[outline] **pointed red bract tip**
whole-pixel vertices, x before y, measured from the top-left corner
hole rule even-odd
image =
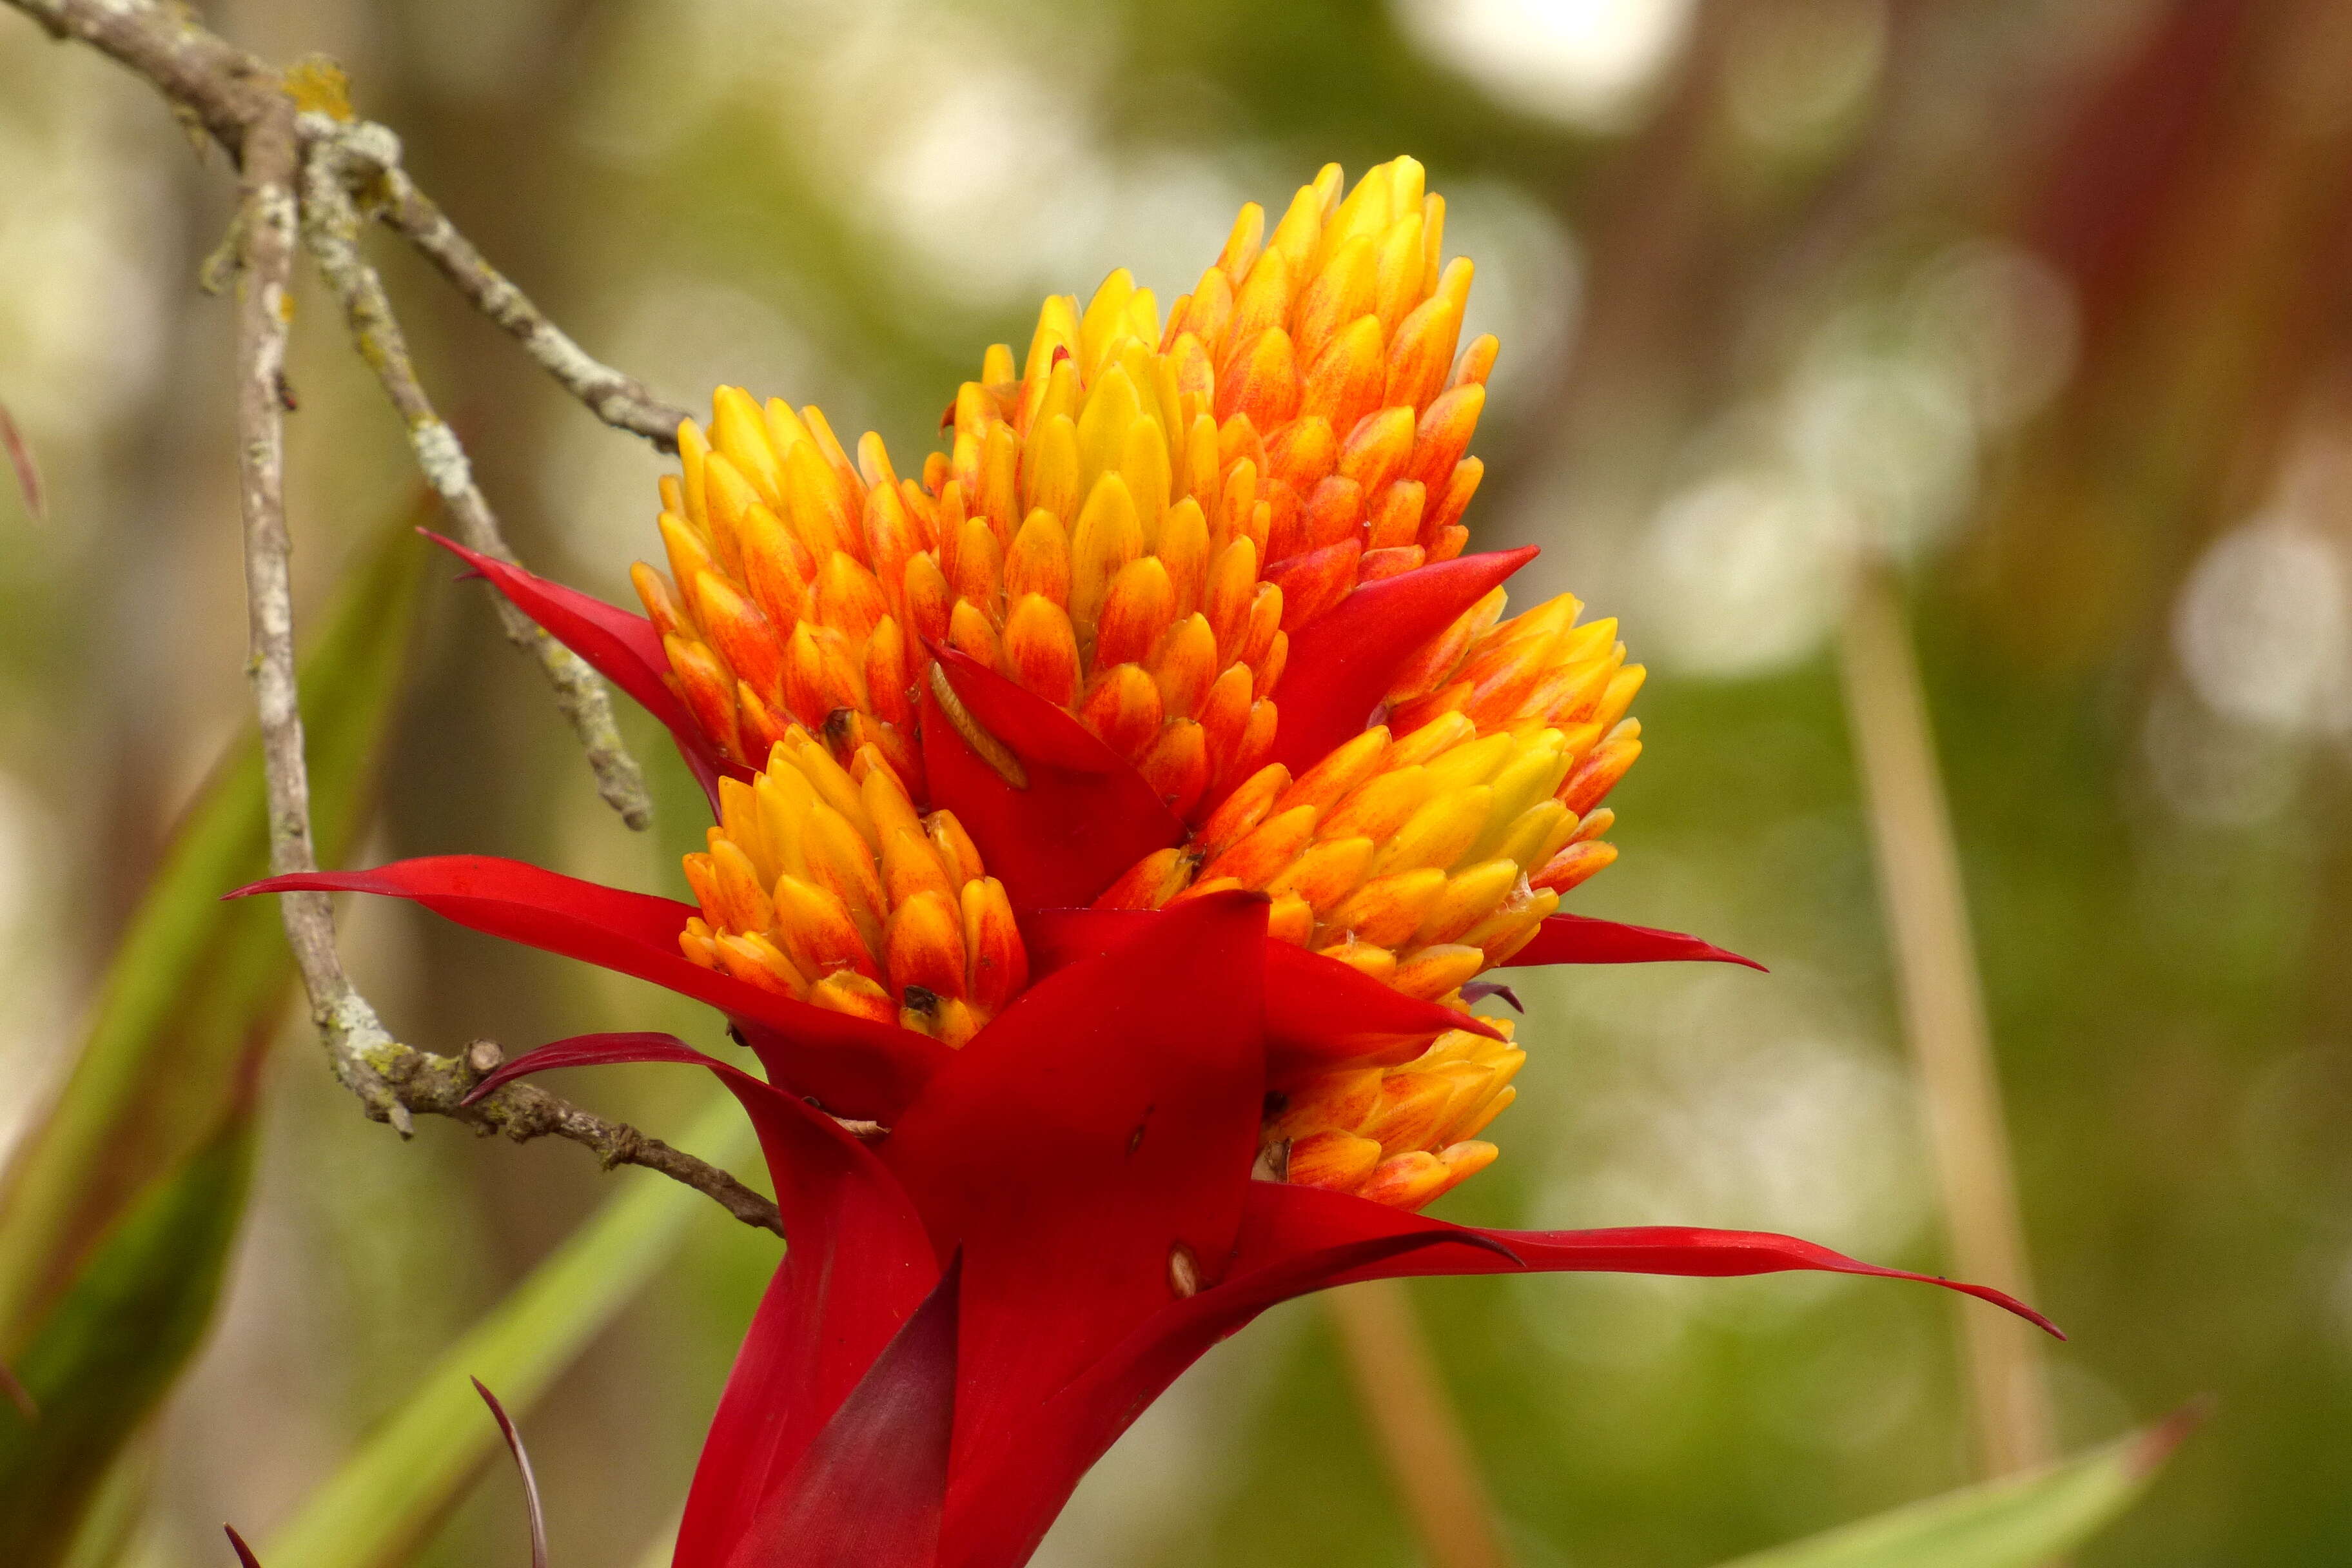
[[[1504,962],[1503,967],[1556,964],[1608,964],[1668,962],[1711,962],[1733,963],[1768,973],[1765,964],[1687,934],[1562,912],[1547,917],[1532,940]]]
[[[1270,758],[1299,773],[1366,727],[1407,661],[1427,642],[1539,552],[1531,545],[1512,551],[1460,557],[1364,584],[1292,637],[1283,675],[1273,695],[1279,715],[1276,739]]]
[[[465,546],[430,530],[420,528],[419,533],[461,558],[521,612],[636,701],[669,731],[681,755],[703,786],[716,813],[718,779],[724,774],[748,778],[750,771],[726,762],[667,681],[669,661],[651,620]]]
[[[1070,715],[951,648],[937,649],[940,668],[969,716],[1014,755],[1024,777],[1016,784],[974,749],[928,681],[921,691],[921,740],[931,805],[952,811],[978,847],[988,873],[1000,879],[1016,909],[1088,904],[1141,857],[1182,840],[1185,826],[1139,773]]]
[[[697,910],[676,900],[601,886],[524,863],[489,857],[446,856],[395,862],[366,871],[300,873],[268,879],[235,895],[292,891],[354,891],[408,900],[470,929],[640,978],[716,1007],[740,1024],[773,1079],[799,1093],[814,1095],[840,1114],[887,1120],[914,1097],[938,1066],[953,1053],[938,1040],[897,1026],[773,994],[688,960],[678,947],[678,933]]]
[[[257,1556],[236,1530],[232,1526],[225,1524],[223,1528],[242,1568],[262,1568]]]

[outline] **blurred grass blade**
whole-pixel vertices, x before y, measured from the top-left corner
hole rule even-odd
[[[215,1131],[247,1055],[267,1041],[293,973],[277,910],[219,902],[223,891],[267,874],[267,821],[258,749],[249,731],[226,759],[184,819],[104,978],[85,1042],[55,1105],[18,1146],[0,1184],[0,1358],[12,1363],[109,1227],[163,1173],[176,1169]],[[316,842],[326,863],[339,864],[355,839],[405,656],[425,551],[402,516],[377,552],[351,574],[336,613],[301,674]]]
[[[2069,1461],[1982,1484],[1895,1510],[1795,1543],[1739,1559],[1721,1568],[2032,1568],[2079,1545],[2126,1510],[2195,1421],[2187,1413]]]
[[[1841,636],[1840,667],[1907,1042],[1911,1049],[1953,1274],[2031,1300],[2032,1293],[2024,1229],[1960,856],[1922,678],[1895,570],[1885,560],[1858,562]],[[1956,1316],[1983,1475],[1998,1476],[2033,1468],[2056,1458],[2054,1426],[2040,1338],[2029,1326],[2004,1314],[1961,1310]]]
[[[219,893],[266,869],[266,821],[258,751],[249,734],[228,753],[184,820],[104,978],[83,1046],[55,1103],[18,1146],[0,1184],[0,1352],[39,1403],[37,1423],[0,1410],[0,1563],[41,1568],[60,1559],[123,1450],[184,1367],[211,1314],[245,1201],[244,1164],[258,1060],[279,1016],[293,971],[276,911],[220,903]],[[315,808],[322,853],[340,858],[354,840],[405,656],[424,552],[403,519],[356,572],[303,674]]]
[[[71,1547],[88,1500],[109,1472],[119,1450],[176,1376],[207,1324],[248,1186],[253,1120],[249,1102],[237,1107],[184,1166],[144,1193],[79,1274],[20,1361],[20,1374],[43,1408],[38,1422],[0,1416],[0,1561],[17,1568],[58,1561]]]
[[[475,1379],[500,1389],[508,1411],[526,1415],[569,1364],[672,1257],[692,1222],[712,1210],[703,1194],[672,1182],[635,1176],[422,1377],[415,1394],[382,1426],[335,1477],[315,1490],[259,1554],[268,1568],[387,1568],[406,1562],[499,1444],[499,1427],[483,1415]],[[750,1128],[732,1099],[719,1093],[681,1141],[722,1165],[744,1158],[754,1145]]]

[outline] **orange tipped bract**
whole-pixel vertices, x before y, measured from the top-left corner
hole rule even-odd
[[[948,447],[901,478],[875,434],[846,453],[819,411],[719,388],[709,426],[680,429],[681,474],[663,480],[660,527],[670,574],[640,564],[633,578],[669,655],[672,680],[704,731],[734,763],[757,767],[789,725],[803,725],[843,763],[871,744],[908,780],[920,780],[914,696],[930,647],[953,647],[1077,717],[1142,774],[1179,814],[1195,821],[1261,763],[1276,732],[1273,694],[1292,633],[1364,582],[1459,553],[1478,465],[1464,456],[1482,403],[1493,339],[1456,351],[1472,266],[1442,260],[1444,206],[1411,158],[1374,168],[1347,195],[1336,164],[1299,191],[1269,234],[1263,208],[1245,205],[1221,255],[1162,325],[1152,293],[1115,271],[1083,306],[1071,295],[1046,300],[1022,364],[998,344],[950,406]]]
[[[686,857],[685,871],[703,911],[680,935],[687,957],[771,993],[916,1030],[960,1047],[1028,983],[1027,958],[1008,899],[950,812],[919,815],[883,752],[871,743],[859,749],[845,770],[801,727],[791,724],[773,746],[767,767],[751,785],[731,778],[720,781],[721,824],[709,830],[707,851]]]

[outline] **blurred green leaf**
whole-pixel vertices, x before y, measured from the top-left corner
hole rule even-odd
[[[563,1370],[674,1255],[691,1223],[712,1210],[703,1194],[673,1182],[640,1175],[609,1200],[425,1373],[410,1401],[394,1413],[341,1470],[311,1495],[259,1553],[268,1568],[386,1568],[405,1562],[500,1444],[499,1428],[468,1382],[478,1377],[519,1420],[536,1404]],[[722,1094],[690,1127],[682,1142],[723,1165],[742,1159],[754,1146],[751,1130],[733,1100]]]
[[[144,1194],[84,1268],[19,1362],[18,1375],[41,1406],[38,1421],[27,1421],[12,1408],[0,1428],[0,1560],[23,1568],[57,1560],[71,1546],[88,1497],[106,1474],[122,1443],[168,1387],[205,1329],[244,1205],[250,1166],[253,1120],[249,1103],[239,1107],[184,1167]]]
[[[1785,1546],[1741,1558],[1721,1568],[2032,1568],[2075,1547],[2123,1513],[2137,1500],[2188,1428],[2189,1418],[2177,1416],[2148,1431],[2134,1434],[2074,1459],[1924,1500]]]
[[[177,1169],[215,1133],[245,1058],[268,1037],[293,974],[278,912],[268,900],[223,905],[223,892],[268,874],[267,822],[258,745],[248,731],[189,809],[106,974],[84,1045],[47,1117],[21,1142],[0,1184],[0,1358],[14,1361],[110,1227],[163,1173]],[[323,863],[340,864],[363,818],[369,778],[405,656],[424,551],[404,515],[383,545],[351,577],[336,614],[301,672],[314,830]]]
[[[250,732],[229,752],[186,816],[109,968],[87,1038],[54,1106],[20,1145],[0,1186],[0,1351],[40,1404],[37,1421],[0,1414],[0,1563],[38,1568],[65,1553],[122,1450],[182,1371],[210,1318],[245,1201],[256,1075],[293,975],[276,910],[219,901],[223,891],[267,872],[266,814],[258,749]],[[404,516],[346,584],[341,605],[302,671],[314,816],[321,854],[338,860],[355,838],[408,645],[424,550]]]

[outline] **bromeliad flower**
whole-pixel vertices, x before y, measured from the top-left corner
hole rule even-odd
[[[1444,206],[1403,159],[1342,192],[1336,167],[1302,190],[1269,237],[1255,205],[1163,330],[1150,295],[1116,273],[1087,306],[1048,300],[1020,374],[1001,345],[955,399],[951,445],[904,480],[872,434],[852,463],[820,414],[721,388],[708,434],[688,425],[659,523],[671,574],[638,567],[642,618],[484,558],[481,573],[667,723],[719,816],[685,873],[695,904],[603,888],[515,862],[457,857],[273,879],[249,890],[361,890],[414,900],[463,924],[650,980],[719,1007],[764,1077],[656,1035],[592,1036],[541,1047],[493,1074],[480,1091],[548,1067],[653,1060],[697,1063],[722,1079],[759,1125],[791,1246],[742,1348],[698,1470],[677,1552],[681,1568],[832,1563],[1009,1568],[1024,1562],[1086,1468],[1207,1346],[1278,1300],[1350,1279],[1532,1269],[1737,1275],[1805,1268],[1911,1279],[1784,1236],[1662,1227],[1574,1232],[1478,1231],[1412,1212],[1496,1157],[1479,1135],[1511,1100],[1513,1026],[1471,1012],[1501,964],[1735,957],[1694,939],[1560,913],[1559,897],[1612,859],[1604,797],[1641,750],[1628,708],[1642,681],[1608,620],[1583,625],[1570,597],[1505,620],[1502,580],[1534,552],[1460,556],[1477,462],[1465,455],[1494,340],[1455,353],[1470,264],[1438,265]],[[2034,1319],[1997,1291],[1954,1286]]]

